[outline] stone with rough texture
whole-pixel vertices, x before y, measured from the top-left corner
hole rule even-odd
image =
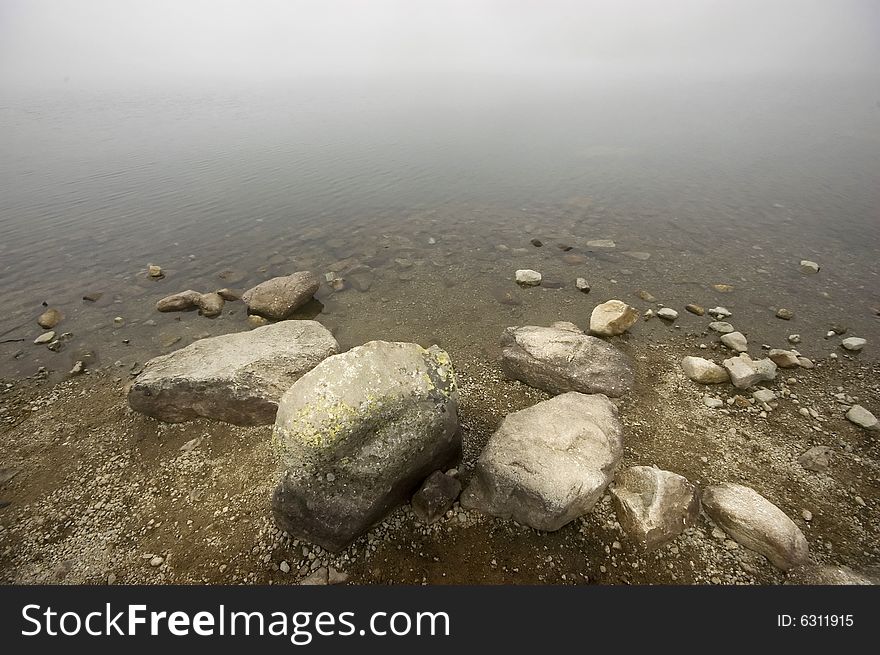
[[[51,329],[57,326],[63,318],[62,314],[59,310],[52,308],[46,310],[38,317],[37,321],[39,326],[45,329]]]
[[[800,529],[782,510],[751,488],[733,483],[724,483],[707,487],[703,492],[702,505],[711,519],[739,544],[763,555],[777,567],[784,570],[806,563],[809,556],[809,548],[806,539]]]
[[[208,318],[219,316],[221,313],[225,302],[223,297],[218,293],[210,293],[206,294],[201,294],[197,304],[199,308],[199,313]]]
[[[809,564],[793,568],[787,573],[785,585],[803,585],[818,586],[841,585],[875,585],[880,583],[876,577],[872,577],[860,572],[855,571],[845,566],[841,566],[818,564]]]
[[[730,349],[740,353],[748,351],[748,343],[746,337],[741,332],[735,331],[721,335],[720,340],[724,345]]]
[[[670,541],[694,523],[699,513],[700,504],[696,487],[684,477],[674,473],[647,466],[636,466],[625,470],[616,476],[612,496],[619,523],[629,536],[650,551]]]
[[[668,307],[664,307],[657,310],[656,314],[659,318],[664,319],[670,321],[675,321],[679,315],[677,311]]]
[[[799,366],[798,355],[793,351],[781,349],[771,349],[768,353],[768,358],[781,368],[793,368]]]
[[[240,425],[267,424],[274,420],[279,399],[296,380],[328,356],[338,352],[338,343],[325,327],[315,321],[289,321],[248,331],[202,339],[182,349],[150,360],[135,380],[128,396],[129,405],[135,410],[167,422],[180,422],[202,417],[212,418]]]
[[[729,372],[731,383],[739,389],[746,389],[762,381],[770,381],[775,379],[777,367],[770,359],[753,360],[744,352],[737,357],[730,358],[723,361],[723,366]]]
[[[591,510],[609,483],[623,453],[622,427],[615,407],[606,396],[569,392],[506,416],[478,459],[473,477],[460,498],[463,507],[504,518],[509,518],[539,530],[554,531]]]
[[[276,277],[259,284],[242,294],[242,300],[247,304],[249,312],[274,320],[282,320],[288,317],[297,309],[309,301],[318,290],[320,286],[320,280],[313,272],[301,271],[288,276]]]
[[[202,294],[193,290],[188,290],[160,299],[156,304],[156,309],[160,312],[169,312],[184,311],[196,308],[201,298]]]
[[[577,277],[575,283],[576,288],[583,293],[589,293],[591,289],[590,285],[586,279],[581,277]]]
[[[287,466],[275,490],[272,505],[277,524],[292,535],[334,551],[344,548],[398,505],[406,502],[429,474],[453,463],[461,454],[461,440],[458,430],[458,393],[451,361],[447,353],[436,346],[425,349],[416,344],[373,341],[325,360],[294,383],[280,401],[272,438]]]
[[[819,445],[811,448],[798,457],[798,463],[806,470],[817,472],[823,472],[828,469],[833,452],[833,449],[827,446]]]
[[[853,405],[846,413],[845,417],[851,422],[863,428],[874,431],[880,429],[880,422],[871,412],[860,405]]]
[[[715,384],[729,381],[729,375],[726,369],[711,361],[700,357],[691,356],[687,356],[682,359],[681,364],[682,369],[689,379],[702,384]]]
[[[861,350],[867,343],[866,339],[857,337],[849,337],[842,340],[841,344],[844,349],[857,352]]]
[[[709,328],[714,331],[722,334],[726,334],[734,332],[734,327],[730,323],[721,321],[716,321],[709,323]]]
[[[420,488],[412,498],[411,504],[413,511],[418,519],[424,523],[429,524],[436,522],[451,508],[461,491],[461,484],[457,478],[440,471],[435,471],[425,481]]]
[[[518,284],[522,286],[539,286],[542,281],[542,274],[536,271],[528,269],[520,269],[515,272],[515,279]]]
[[[619,397],[631,388],[633,381],[633,371],[629,357],[613,346],[597,338],[585,334],[575,327],[576,331],[554,327],[524,326],[507,328],[501,338],[502,355],[501,368],[508,377],[519,380],[531,386],[553,393],[576,391],[584,393],[603,393],[612,397]]]
[[[817,273],[820,269],[819,265],[815,262],[808,260],[800,260],[799,267],[802,272],[808,274],[813,274]]]
[[[590,332],[595,335],[602,336],[613,336],[622,334],[638,321],[639,313],[636,309],[619,300],[610,300],[595,307],[590,317]]]

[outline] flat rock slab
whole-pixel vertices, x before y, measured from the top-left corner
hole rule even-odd
[[[288,276],[283,276],[270,279],[244,292],[242,299],[247,305],[250,312],[269,319],[282,320],[288,317],[297,309],[309,301],[320,287],[320,279],[313,273],[306,271],[301,271]]]
[[[508,518],[540,530],[553,531],[591,510],[609,483],[623,453],[622,427],[615,406],[606,396],[569,392],[506,416],[478,459],[473,477],[460,498],[461,506],[503,518]]]
[[[507,328],[501,338],[502,353],[501,368],[507,376],[548,392],[557,394],[572,391],[584,393],[601,393],[611,397],[619,397],[629,390],[633,383],[633,371],[630,358],[615,347],[595,337],[586,335],[574,326],[567,327],[555,323],[553,327],[528,326]]]
[[[458,429],[458,392],[449,354],[435,346],[425,349],[416,344],[374,341],[329,358],[301,377],[280,399],[273,437],[287,466],[274,493],[272,503],[277,524],[292,535],[333,551],[342,550],[398,505],[406,502],[430,473],[447,467],[460,457],[461,441]]]
[[[809,556],[808,544],[801,530],[782,510],[751,488],[733,483],[723,483],[708,487],[703,491],[702,504],[711,519],[738,543],[765,556],[777,567],[784,570],[806,563]]]
[[[697,488],[681,475],[647,466],[634,466],[616,475],[612,498],[621,527],[631,538],[649,551],[655,549],[672,540],[695,522],[699,514],[700,503]]]
[[[338,343],[324,326],[314,321],[284,321],[279,323],[244,332],[202,339],[177,351],[149,360],[134,382],[128,396],[129,405],[137,411],[167,422],[179,422],[205,417],[240,425],[272,424],[281,397],[297,379],[327,357],[338,352]]]

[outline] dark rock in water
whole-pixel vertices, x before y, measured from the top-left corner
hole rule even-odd
[[[447,467],[460,457],[461,441],[458,429],[458,393],[449,355],[435,346],[427,350],[415,344],[374,341],[329,358],[298,380],[280,400],[273,438],[280,449],[287,467],[273,495],[273,511],[279,526],[290,534],[336,552],[345,547],[399,504],[405,503],[430,473]]]
[[[310,300],[320,287],[320,279],[313,273],[306,271],[301,271],[288,276],[278,277],[266,281],[246,291],[242,296],[250,312],[275,320],[282,320],[288,317],[296,310]]]
[[[576,391],[584,393],[603,393],[609,396],[617,397],[628,391],[633,382],[633,371],[628,356],[613,346],[598,338],[570,330],[553,327],[524,326],[507,328],[501,337],[502,355],[501,368],[508,377],[519,380],[531,386],[553,393]]]
[[[572,250],[573,246],[568,245],[564,244],[560,244],[559,243],[558,248],[564,252],[568,252]]]
[[[417,518],[424,523],[429,524],[436,522],[451,508],[461,491],[461,483],[454,477],[446,474],[441,471],[435,471],[425,481],[419,490],[413,497],[411,502],[412,508]]]
[[[160,312],[172,312],[196,309],[201,298],[202,294],[193,290],[188,290],[160,299],[156,304],[156,309]]]
[[[543,242],[538,239],[532,239],[530,242],[533,246],[537,247],[541,247],[543,246]]]
[[[199,313],[205,317],[212,318],[220,315],[222,311],[225,302],[222,296],[218,293],[210,293],[206,294],[201,294],[197,303],[199,309]]]
[[[278,401],[294,382],[324,359],[338,351],[338,344],[326,327],[312,321],[286,321],[248,331],[202,339],[177,351],[150,360],[134,382],[127,398],[132,409],[167,422],[182,422],[202,416],[240,425],[270,424],[275,418]]]
[[[545,288],[554,290],[564,288],[565,285],[562,281],[544,278],[542,280],[542,286]]]
[[[514,520],[539,530],[554,531],[591,510],[606,488],[623,453],[622,427],[615,407],[606,396],[570,392],[507,415],[479,457],[471,480],[460,499],[461,506],[491,515]]]
[[[51,329],[58,325],[63,318],[63,314],[58,309],[51,308],[42,313],[37,320],[39,326],[45,329]]]
[[[82,300],[90,302],[96,302],[103,297],[103,292],[90,292],[83,295]]]

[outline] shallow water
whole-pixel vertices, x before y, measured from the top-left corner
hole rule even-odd
[[[100,365],[119,364],[122,376],[148,358],[206,335],[247,328],[242,303],[228,303],[222,317],[210,321],[194,313],[160,314],[153,309],[157,298],[186,289],[246,288],[269,277],[304,269],[339,273],[358,285],[339,292],[324,287],[302,316],[318,316],[346,347],[375,338],[415,340],[491,357],[505,325],[571,320],[585,327],[593,305],[616,296],[644,309],[653,306],[634,295],[642,288],[681,313],[676,327],[653,320],[633,331],[659,343],[682,332],[700,334],[710,320],[684,313],[684,304],[725,305],[750,341],[783,347],[790,332],[803,334],[802,352],[814,358],[840,348],[823,338],[832,322],[872,342],[860,356],[874,358],[880,338],[877,254],[880,250],[880,114],[878,80],[601,80],[569,76],[323,79],[272,89],[191,89],[157,92],[6,92],[0,101],[0,229],[0,284],[3,301],[0,344],[0,376],[27,375],[41,366],[63,373],[88,350]],[[66,314],[57,331],[75,335],[61,354],[31,343],[41,330],[35,323],[45,301]],[[562,289],[519,289],[512,280],[517,268],[534,268]],[[802,275],[797,263],[810,258],[823,266],[818,275]],[[161,264],[167,276],[157,282],[146,277],[148,263]],[[591,294],[580,294],[572,284],[579,275],[591,281]],[[777,306],[795,310],[792,322],[774,318]],[[614,249],[588,246],[595,239],[612,239]],[[81,300],[88,291],[104,293],[96,304]],[[730,294],[711,289],[717,282],[734,285]]]

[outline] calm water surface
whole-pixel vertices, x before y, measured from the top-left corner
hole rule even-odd
[[[0,321],[0,377],[30,374],[40,366],[63,372],[84,353],[125,373],[146,359],[210,334],[246,329],[244,306],[231,302],[220,319],[156,313],[155,299],[183,289],[246,288],[269,277],[304,269],[358,278],[358,288],[323,289],[302,316],[320,316],[346,347],[374,338],[436,341],[452,349],[491,356],[503,326],[566,319],[584,326],[593,305],[614,296],[650,308],[634,294],[642,288],[682,313],[677,332],[701,333],[707,321],[683,313],[684,303],[723,304],[734,312],[733,324],[757,340],[781,347],[791,332],[804,334],[804,354],[822,356],[836,347],[822,338],[833,321],[874,342],[861,356],[880,351],[880,265],[880,83],[879,79],[601,80],[575,76],[511,77],[453,77],[302,80],[266,88],[87,91],[72,85],[52,92],[3,91],[0,97],[0,283],[4,309]],[[43,301],[62,310],[66,318],[58,329],[75,335],[61,354],[33,344]],[[536,268],[562,289],[520,289],[511,281],[516,268]],[[639,326],[646,338],[661,343],[677,330],[654,321]],[[819,276],[801,276],[796,263],[806,257],[823,265]],[[168,274],[160,282],[146,279],[147,264],[161,264]],[[575,276],[588,277],[594,289],[586,297],[572,287]],[[773,318],[777,306],[795,310],[792,322]],[[612,239],[614,249],[589,246],[594,239]],[[86,292],[104,293],[96,304],[81,300]],[[734,285],[732,294],[711,289],[716,282]]]

